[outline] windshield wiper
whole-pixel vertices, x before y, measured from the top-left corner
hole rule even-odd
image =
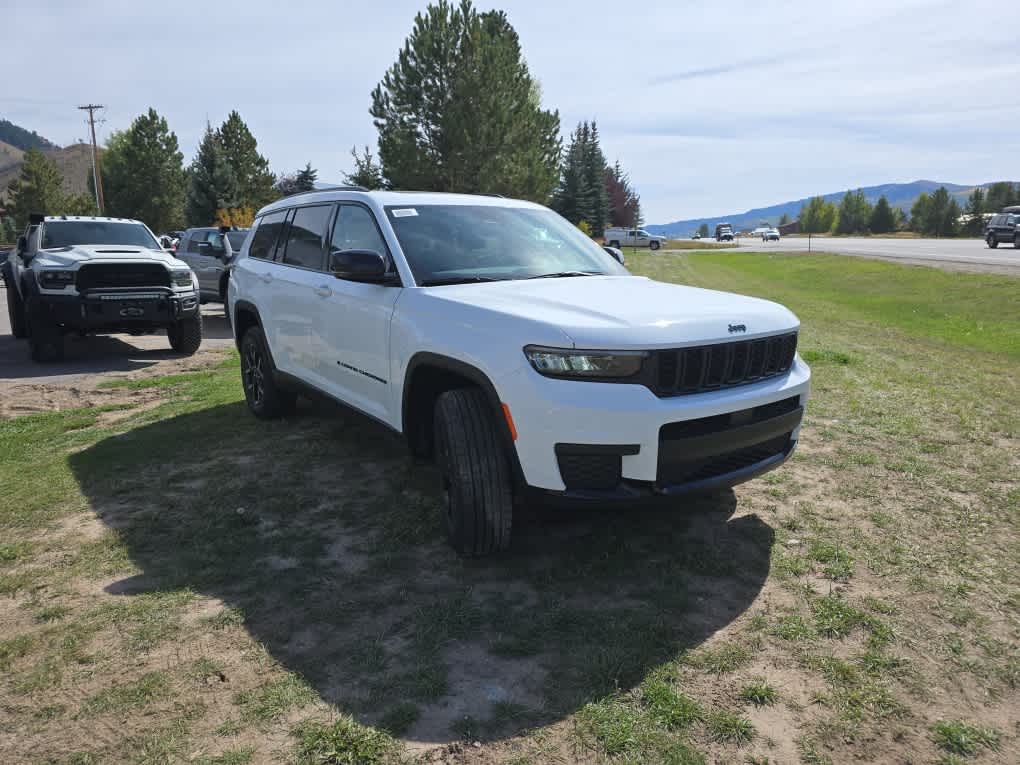
[[[590,276],[593,275],[603,275],[602,272],[587,271],[571,270],[565,271],[557,272],[526,277],[528,279],[558,278],[563,277]]]
[[[473,276],[458,276],[444,277],[429,279],[419,282],[419,286],[425,287],[487,282],[503,281],[501,279],[477,275]]]

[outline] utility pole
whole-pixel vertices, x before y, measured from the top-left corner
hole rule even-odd
[[[105,205],[104,200],[95,127],[95,118],[94,114],[95,110],[104,108],[104,105],[87,104],[89,105],[79,106],[78,110],[87,111],[89,115],[88,120],[91,133],[92,157],[92,165],[94,186],[97,206],[100,215],[103,214]]]

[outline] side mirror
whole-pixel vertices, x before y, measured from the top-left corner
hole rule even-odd
[[[381,284],[388,281],[386,259],[378,251],[353,249],[342,251],[332,251],[329,258],[329,270],[337,278],[358,282]]]
[[[603,249],[615,259],[622,265],[625,265],[625,260],[622,251],[616,248],[608,246],[603,246]]]

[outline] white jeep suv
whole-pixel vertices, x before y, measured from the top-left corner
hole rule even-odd
[[[514,499],[534,490],[570,499],[628,501],[729,487],[781,465],[794,450],[809,389],[810,371],[796,353],[798,320],[788,309],[765,300],[659,282],[634,275],[566,220],[541,205],[496,197],[430,193],[378,192],[342,188],[292,195],[261,209],[236,263],[228,293],[247,404],[257,417],[275,417],[288,411],[300,391],[322,392],[404,435],[416,456],[436,456],[442,479],[444,522],[452,545],[463,555],[481,555],[509,546]]]

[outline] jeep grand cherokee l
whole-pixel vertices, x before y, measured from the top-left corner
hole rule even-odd
[[[201,345],[202,327],[196,278],[187,265],[161,249],[153,233],[143,224],[134,220],[78,216],[50,216],[34,215],[4,267],[10,325],[14,337],[28,339],[32,359],[40,362],[63,358],[65,334],[100,334],[120,332],[144,334],[165,330],[173,350],[192,355]]]
[[[769,301],[656,281],[634,275],[562,217],[538,204],[486,196],[331,189],[287,197],[261,209],[237,262],[227,291],[247,404],[254,415],[268,419],[289,411],[299,391],[316,390],[364,413],[405,436],[415,455],[436,458],[442,482],[443,519],[451,544],[463,555],[481,555],[509,546],[515,495],[533,491],[581,500],[628,500],[729,487],[781,465],[795,449],[811,372],[796,353],[799,320],[787,309]]]

